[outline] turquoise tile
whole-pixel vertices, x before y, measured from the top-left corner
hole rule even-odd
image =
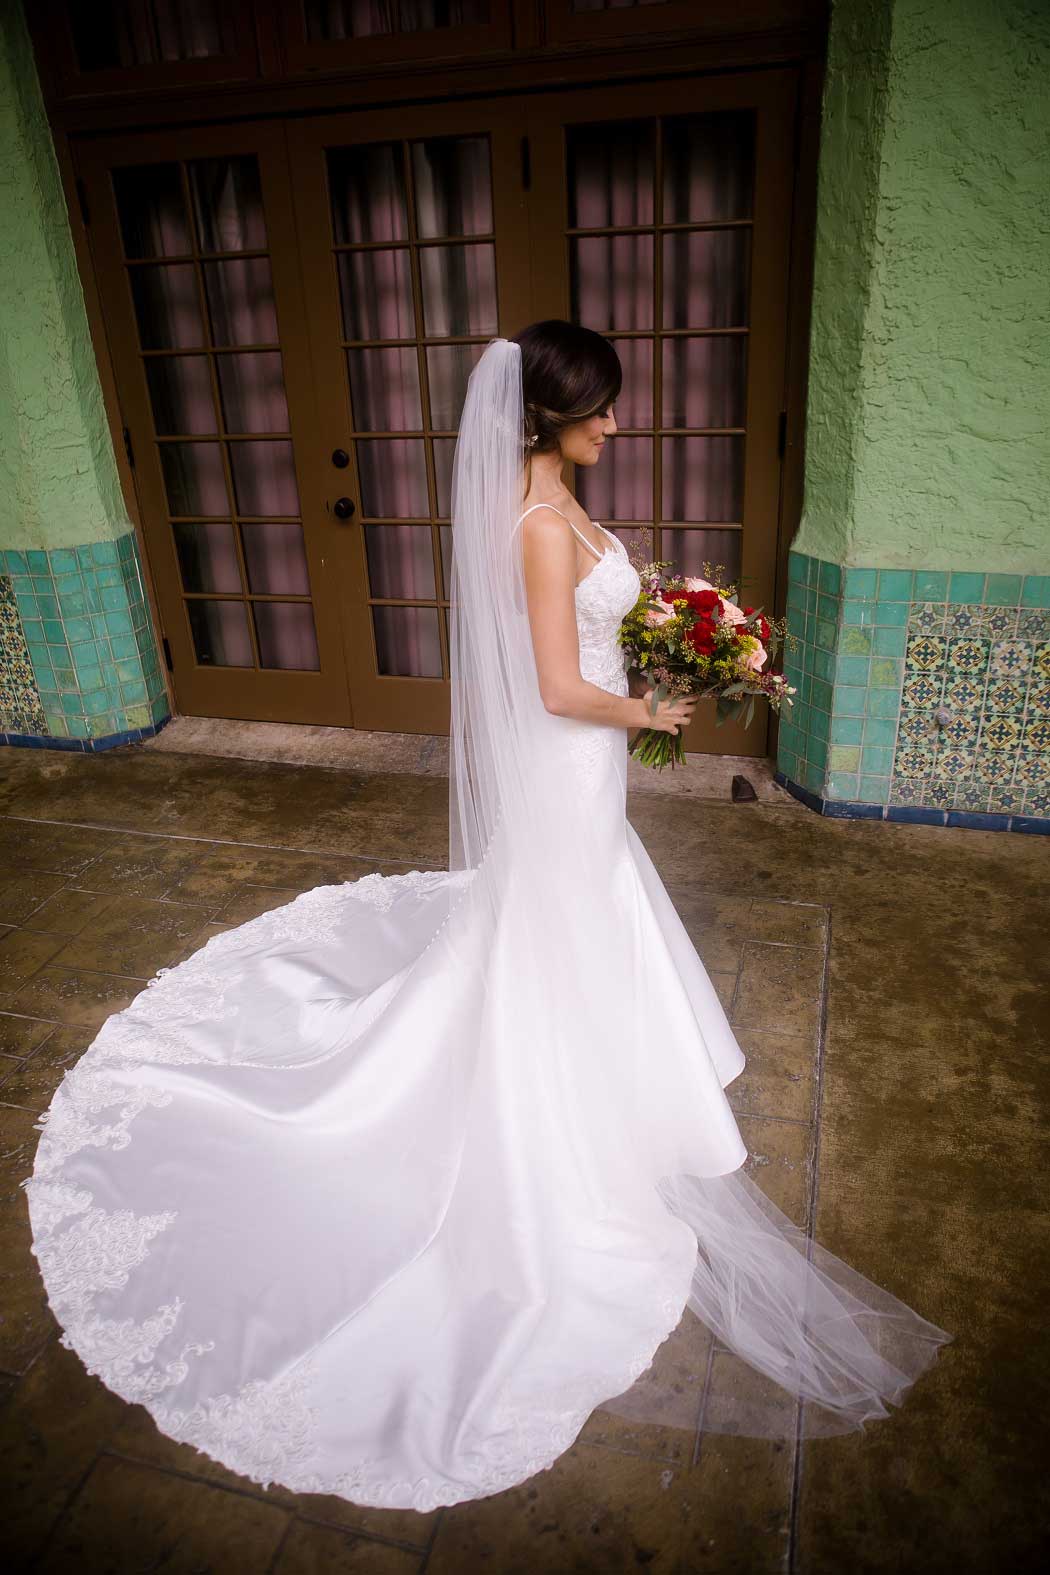
[[[94,639],[94,631],[91,619],[86,616],[76,616],[65,619],[65,627],[66,635],[71,645]]]
[[[812,792],[823,795],[824,789],[824,769],[821,763],[806,761],[805,773],[802,785],[808,788]]]
[[[29,598],[37,595],[37,587],[30,576],[18,574],[11,576],[12,589],[20,606]]]
[[[906,601],[894,602],[880,600],[875,603],[875,621],[876,625],[906,627],[911,604]]]
[[[62,616],[62,610],[57,597],[50,594],[39,593],[36,597],[37,607],[42,618],[57,620]]]
[[[846,597],[859,597],[874,598],[876,593],[878,570],[870,568],[846,568],[844,582],[844,593]]]
[[[92,573],[94,565],[93,549],[91,544],[85,544],[78,546],[75,550],[78,563],[82,572]]]
[[[115,541],[104,541],[91,544],[92,559],[96,565],[109,565],[116,564],[118,560],[117,548]]]
[[[872,689],[893,688],[899,692],[903,679],[903,659],[897,660],[884,657],[872,657],[869,684]]]
[[[829,738],[831,719],[829,713],[812,708],[809,715],[808,738],[811,742],[816,741],[822,744],[827,743]]]
[[[138,703],[143,703],[148,699],[146,684],[141,679],[129,682],[125,682],[120,685],[121,704],[125,706]]]
[[[121,730],[116,716],[110,710],[87,717],[88,735],[95,738],[107,736]]]
[[[1025,576],[1021,594],[1020,606],[1034,608],[1050,608],[1050,576]]]
[[[822,649],[833,651],[836,645],[837,625],[836,620],[817,616],[814,634],[814,644]]]
[[[94,581],[96,587],[100,592],[107,587],[123,587],[124,583],[121,571],[118,567],[103,567],[96,570]]]
[[[832,717],[830,732],[830,740],[832,744],[848,744],[855,745],[862,743],[862,735],[865,724],[863,718],[837,715]]]
[[[1023,577],[1019,574],[988,574],[987,579],[987,586],[985,594],[986,605],[1014,607],[1020,604]]]
[[[874,630],[874,638],[873,653],[880,656],[896,656],[903,657],[905,653],[907,637],[907,632],[905,628],[897,628],[879,627]]]
[[[83,642],[71,643],[69,648],[72,662],[79,675],[85,668],[98,665],[98,654],[96,642],[92,639]]]
[[[829,682],[835,674],[836,668],[836,658],[833,652],[807,646],[807,653],[812,651],[812,665],[810,670],[818,678]]]
[[[817,583],[820,590],[828,594],[838,596],[841,588],[841,569],[838,564],[825,560],[819,560],[818,564]]]
[[[71,591],[64,594],[62,600],[62,611],[67,618],[83,616],[90,611],[85,591],[83,589],[76,591]],[[56,599],[55,604],[57,617],[58,604]]]
[[[153,720],[148,706],[128,707],[127,716],[127,724],[129,728],[142,728],[151,726]]]
[[[74,670],[70,667],[55,665],[54,670],[56,680],[61,690],[79,691],[79,684]]]
[[[781,771],[793,781],[797,780],[798,758],[795,753],[778,743],[778,750],[776,759],[777,769]]]
[[[859,801],[867,803],[887,804],[889,800],[890,780],[889,776],[870,776],[862,773],[859,780]]]
[[[46,644],[44,637],[42,625],[40,619],[22,619],[23,634],[27,642],[35,641],[42,645]]]
[[[843,624],[838,645],[838,654],[844,656],[868,656],[871,652],[874,629]]]
[[[864,600],[853,597],[842,600],[842,620],[844,625],[872,625],[875,620],[875,604],[870,600]]]
[[[166,692],[152,702],[150,708],[151,716],[154,723],[158,723],[166,719],[171,714]]]
[[[805,561],[805,556],[789,549],[788,558],[788,581],[804,585],[807,579]]]
[[[51,646],[65,647],[67,639],[66,627],[61,620],[46,619],[42,620],[42,630],[45,643]]]
[[[879,718],[869,715],[864,724],[863,742],[867,745],[893,745],[896,737],[897,718]],[[877,691],[874,693],[882,693],[885,691]]]
[[[833,693],[833,716],[861,716],[865,714],[866,687],[858,687],[843,683],[836,682]]]
[[[32,573],[28,577],[33,591],[38,594],[54,594],[54,581],[50,574]]]
[[[103,685],[108,697],[108,708],[114,710],[121,708],[123,704],[123,699],[119,682],[110,676],[113,668],[107,668],[105,672]]]
[[[24,591],[18,592],[16,588],[16,600],[19,614],[23,624],[29,619],[35,620],[46,616],[40,606],[38,597],[30,591]]]
[[[837,622],[839,614],[840,603],[837,597],[830,596],[822,592],[817,592],[814,609],[818,619],[824,619]]]
[[[986,576],[982,573],[951,571],[947,598],[950,603],[960,604],[964,603],[979,604],[983,602]]]
[[[69,594],[83,589],[83,576],[78,572],[67,572],[54,575],[53,580],[56,593],[63,598]]]
[[[111,611],[126,610],[128,606],[127,594],[123,585],[103,587],[100,591],[100,598],[102,610],[106,612]]]
[[[61,702],[63,710],[67,715],[83,715],[83,703],[79,689],[72,693],[62,693]]]
[[[913,572],[909,570],[878,570],[877,596],[880,601],[889,602],[910,602],[913,598]]]
[[[124,635],[115,635],[111,637],[111,646],[114,659],[120,661],[134,659],[137,663],[139,659],[138,645],[133,633]]]
[[[859,794],[859,781],[857,773],[830,772],[828,776],[825,797],[839,801],[856,801]]]
[[[893,758],[893,747],[865,743],[862,749],[861,756],[861,770],[865,773],[876,775],[889,775],[892,770]]]
[[[834,668],[834,675],[837,682],[854,685],[867,685],[869,676],[869,663],[866,657],[844,655],[836,658]]]
[[[896,720],[900,710],[900,696],[899,689],[893,688],[875,688],[870,691],[868,698],[867,715],[873,718],[890,719]]]
[[[77,572],[79,567],[75,549],[58,548],[51,551],[50,556],[50,567],[53,575],[58,576],[71,572]]]
[[[41,664],[50,665],[52,652],[42,640],[32,639],[27,639],[26,644],[32,664],[36,667]],[[56,649],[55,656],[60,654]]]
[[[85,715],[90,716],[97,716],[109,710],[111,705],[106,688],[102,687],[83,693],[82,698],[82,708]]]
[[[114,664],[115,673],[118,680],[123,683],[140,679],[142,675],[141,662],[137,658],[116,660]]]
[[[916,570],[913,600],[919,601],[930,601],[934,602],[945,601],[947,597],[948,571]]]
[[[829,769],[834,772],[855,772],[859,770],[861,750],[859,746],[840,744],[834,744],[829,748],[828,761]]]
[[[131,632],[131,622],[127,611],[108,611],[104,616],[108,632],[112,635],[119,635]]]
[[[68,737],[68,729],[67,720],[63,715],[49,711],[45,711],[45,720],[48,735],[52,737]]]
[[[815,708],[829,712],[832,710],[833,687],[831,683],[822,679],[813,679],[810,693],[808,698]]]

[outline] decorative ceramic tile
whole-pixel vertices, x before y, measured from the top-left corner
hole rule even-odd
[[[984,826],[1040,830],[1050,804],[1050,576],[944,571],[843,569],[792,551],[789,555],[788,618],[800,646],[784,662],[806,705],[797,707],[789,743],[777,765],[786,785],[824,813],[886,814],[890,817]]]

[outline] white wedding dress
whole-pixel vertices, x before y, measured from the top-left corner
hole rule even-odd
[[[564,793],[585,796],[590,843],[550,892],[550,921],[565,938],[566,971],[536,979],[514,901],[516,851],[494,844],[485,859],[506,861],[506,897],[495,916],[464,899],[477,873],[420,870],[321,887],[211,940],[106,1022],[42,1116],[34,1172],[26,1182],[36,1257],[65,1343],[112,1391],[147,1408],[160,1428],[256,1482],[417,1510],[493,1494],[552,1464],[599,1404],[630,1389],[683,1316],[702,1316],[725,1342],[802,1398],[831,1399],[829,1432],[885,1414],[949,1336],[817,1248],[737,1175],[748,1154],[724,1091],[745,1061],[709,977],[626,813],[626,730],[559,718]],[[582,676],[616,695],[629,692],[617,630],[640,587],[621,542],[611,542],[575,590]]]

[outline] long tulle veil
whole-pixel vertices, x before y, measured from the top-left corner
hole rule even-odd
[[[645,970],[622,912],[592,894],[610,891],[605,846],[593,833],[593,806],[566,788],[566,720],[547,713],[540,699],[526,603],[521,545],[524,433],[520,346],[501,336],[490,341],[471,373],[455,452],[452,479],[450,829],[450,868],[462,877],[459,900],[478,903],[495,934],[513,933],[522,1003],[528,1000],[528,1054],[537,1111],[558,1111],[584,1204],[604,1226],[648,1220],[655,1242],[666,1218],[696,1236],[686,1299],[674,1311],[700,1319],[720,1344],[768,1381],[757,1385],[746,1376],[713,1392],[689,1341],[671,1359],[663,1354],[605,1408],[644,1422],[757,1436],[810,1436],[847,1432],[886,1414],[952,1337],[821,1247],[739,1168],[719,1174],[703,1129],[709,1117],[699,1093],[710,1081],[701,1029],[689,1047],[699,1095],[695,1111],[667,1110],[660,1096],[660,1004],[649,998]],[[566,1031],[566,1003],[585,1003],[586,1033]]]

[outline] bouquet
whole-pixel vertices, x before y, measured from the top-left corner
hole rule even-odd
[[[721,583],[722,567],[703,563],[703,570],[712,578],[684,577],[665,572],[674,566],[669,559],[637,564],[642,586],[638,601],[622,622],[619,639],[634,665],[652,681],[647,701],[652,715],[662,699],[692,694],[717,697],[716,726],[746,713],[745,726],[752,720],[756,696],[762,696],[776,710],[797,691],[769,669],[783,639],[798,643],[787,633],[786,620],[767,620],[760,607],[739,606],[731,598],[737,587]],[[648,728],[638,732],[629,754],[655,769],[686,762],[682,735]]]

